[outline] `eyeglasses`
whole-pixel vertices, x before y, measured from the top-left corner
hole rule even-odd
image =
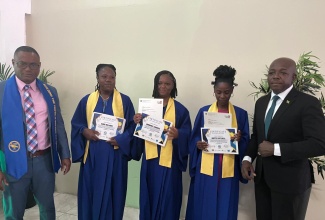
[[[39,68],[40,66],[40,64],[36,63],[28,63],[21,61],[15,61],[18,67],[23,69],[27,68],[28,65],[30,69],[34,70]]]

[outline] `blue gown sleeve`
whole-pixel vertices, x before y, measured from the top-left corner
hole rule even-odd
[[[143,152],[144,152],[145,142],[143,139],[136,137],[134,137],[132,145],[131,152],[132,159],[139,161],[141,159]]]
[[[248,146],[249,138],[249,127],[248,116],[247,112],[241,109],[239,110],[236,109],[236,114],[238,125],[238,130],[242,131],[241,132],[241,139],[238,144],[239,148],[239,154],[237,157],[239,161],[238,162],[239,165],[238,170],[239,168],[239,173],[241,173],[241,167],[243,158],[245,155],[246,150]],[[249,182],[241,176],[243,175],[239,175],[239,178],[240,182],[245,183]]]
[[[84,153],[86,144],[86,140],[82,134],[83,130],[88,127],[87,123],[86,110],[86,105],[88,97],[88,95],[82,99],[79,103],[72,118],[71,123],[71,146],[72,158],[72,162],[81,162],[83,158]]]
[[[190,157],[189,168],[189,172],[191,177],[194,177],[196,171],[196,167],[200,152],[201,151],[197,148],[196,143],[201,140],[201,126],[202,128],[204,124],[203,111],[207,111],[207,109],[205,109],[204,107],[200,109],[196,117],[195,121],[191,135],[189,145]]]
[[[187,109],[183,106],[182,107],[179,103],[175,102],[176,106],[176,127],[178,131],[178,138],[173,140],[173,154],[177,157],[178,165],[180,166],[178,166],[181,171],[185,172],[187,167],[188,157],[189,152],[188,145],[191,132],[191,123],[189,113]]]
[[[131,160],[132,158],[131,151],[133,139],[133,132],[135,128],[135,124],[133,120],[133,117],[135,113],[133,104],[132,103],[129,97],[128,97],[124,95],[123,97],[123,101],[124,117],[126,120],[125,128],[123,133],[116,136],[115,139],[117,142],[119,146],[119,150],[121,150],[122,154],[126,159]]]

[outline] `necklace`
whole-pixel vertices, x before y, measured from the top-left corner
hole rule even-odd
[[[104,98],[101,94],[100,97],[101,97],[103,101],[107,101],[109,99],[109,95],[107,98]]]
[[[105,99],[106,98],[103,98],[100,94],[101,99],[102,97],[103,103],[103,109],[102,110],[104,114],[106,108],[109,97]]]

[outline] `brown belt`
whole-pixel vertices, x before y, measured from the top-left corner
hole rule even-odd
[[[41,156],[46,154],[51,151],[50,150],[51,148],[49,147],[43,150],[39,150],[34,153],[34,154],[28,151],[27,154],[29,158],[32,158]]]

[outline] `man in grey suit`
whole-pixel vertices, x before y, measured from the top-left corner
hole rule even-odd
[[[258,220],[304,220],[311,190],[311,178],[313,174],[308,158],[323,155],[325,154],[325,120],[319,100],[312,96],[298,91],[293,87],[293,83],[296,77],[296,64],[292,59],[286,58],[278,58],[272,62],[269,69],[267,78],[271,93],[258,99],[255,105],[254,119],[253,124],[253,130],[247,151],[242,163],[242,173],[243,177],[249,180],[254,178],[255,184],[256,216]],[[251,162],[256,158],[256,167],[255,172]]]
[[[37,79],[40,71],[41,64],[39,55],[35,49],[27,46],[22,46],[16,49],[12,63],[16,74],[7,80],[0,83],[0,176],[0,188],[3,192],[4,200],[3,206],[5,218],[18,220],[23,219],[28,192],[30,189],[32,191],[40,210],[40,219],[55,220],[55,208],[53,195],[55,184],[55,173],[60,169],[65,174],[69,171],[71,166],[70,153],[67,137],[61,112],[57,92],[55,88]]]

